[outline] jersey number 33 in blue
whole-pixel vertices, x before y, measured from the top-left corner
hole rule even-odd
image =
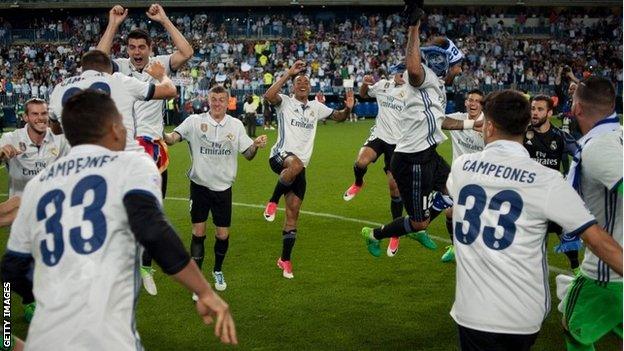
[[[107,236],[107,225],[102,208],[106,202],[107,186],[105,179],[97,175],[90,175],[79,181],[72,190],[69,201],[71,208],[82,206],[88,192],[93,192],[91,204],[85,206],[82,215],[82,221],[90,222],[92,229],[92,235],[88,238],[83,238],[81,225],[69,229],[69,244],[74,251],[79,254],[90,254],[101,248]],[[45,220],[46,239],[41,240],[39,244],[42,256],[43,263],[49,266],[54,266],[58,264],[65,250],[64,229],[61,220],[63,216],[63,204],[66,199],[66,195],[61,189],[55,189],[46,193],[38,202],[36,213],[38,222]],[[46,208],[52,203],[53,210],[51,214],[46,214]],[[52,246],[48,241],[50,234],[52,238]]]
[[[523,205],[523,201],[521,197],[517,192],[510,190],[504,190],[495,194],[490,200],[486,210],[493,212],[499,212],[506,202],[509,206],[509,211],[505,214],[499,213],[497,227],[503,227],[503,236],[496,236],[496,227],[485,225],[482,232],[485,245],[489,248],[495,250],[502,250],[510,246],[515,238],[516,228],[515,222],[519,217],[522,211]],[[466,209],[463,220],[455,222],[454,229],[455,240],[470,246],[478,237],[481,227],[481,216],[486,209],[486,205],[488,200],[485,190],[479,185],[471,184],[463,187],[460,192],[457,201],[457,205],[466,206],[469,198],[474,198],[474,203],[471,209]],[[464,222],[468,222],[468,229],[464,233]],[[494,214],[489,214],[487,218],[491,218]]]

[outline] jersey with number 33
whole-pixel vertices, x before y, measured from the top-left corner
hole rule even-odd
[[[140,246],[131,231],[122,198],[129,193],[140,193],[153,196],[161,203],[160,175],[153,161],[143,152],[114,152],[96,145],[80,145],[71,149],[70,153],[46,168],[27,184],[23,194],[30,201],[24,201],[12,228],[7,249],[15,254],[32,256],[35,262],[33,289],[38,308],[28,330],[27,349],[38,350],[120,350],[141,349],[140,339],[135,326],[134,314],[140,286]]]
[[[456,274],[456,295],[451,315],[458,324],[473,329],[495,333],[530,334],[538,332],[550,309],[550,297],[548,267],[546,249],[548,221],[556,222],[567,232],[581,232],[596,222],[578,195],[559,172],[547,168],[535,162],[520,143],[500,140],[487,145],[482,152],[466,154],[457,158],[453,163],[447,186],[455,204],[453,208],[453,233],[457,265]]]

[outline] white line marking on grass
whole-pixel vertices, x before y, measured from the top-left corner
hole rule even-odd
[[[380,226],[384,224],[371,221],[355,218],[348,217],[326,213],[317,212],[301,210],[300,213],[318,217],[321,217],[334,219],[375,226]],[[263,209],[266,207],[261,205],[243,203],[233,202],[234,207],[235,206]],[[571,275],[570,271],[554,266],[548,265],[551,272],[559,274],[566,274]],[[430,237],[442,242],[450,244],[451,243],[450,239],[433,235],[430,235]],[[173,197],[167,197],[166,200],[181,201],[189,201],[189,198]],[[278,208],[279,211],[285,211],[285,208]]]

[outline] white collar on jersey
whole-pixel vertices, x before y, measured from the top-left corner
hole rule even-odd
[[[222,127],[226,125],[227,121],[230,116],[226,114],[223,119],[219,122],[216,121],[210,114],[210,112],[206,112],[205,115],[206,120],[213,126],[216,127],[217,125]]]
[[[111,152],[113,151],[102,146],[93,144],[82,144],[80,145],[74,146],[70,148],[69,154],[75,154],[92,153]]]
[[[90,76],[94,76],[103,75],[104,73],[105,72],[101,72],[94,70],[87,70],[82,72],[81,76],[87,77]]]
[[[293,94],[292,99],[295,103],[297,107],[294,109],[301,108],[302,111],[304,111],[309,108],[309,106],[310,100],[306,100],[306,102],[302,102],[294,97],[294,95]]]
[[[29,146],[37,146],[32,140],[28,134],[28,128],[30,128],[27,123],[27,125],[23,128],[21,128],[22,133],[25,135],[25,139],[29,140]],[[46,133],[42,141],[42,144],[51,142],[53,137],[53,134],[50,128],[47,128]]]
[[[530,157],[529,153],[524,146],[520,143],[515,141],[507,140],[496,140],[496,141],[489,143],[485,146],[484,151],[489,150],[496,150],[505,154],[506,155],[512,154],[513,155]]]

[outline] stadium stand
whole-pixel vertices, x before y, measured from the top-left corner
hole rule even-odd
[[[171,17],[195,48],[195,55],[186,68],[176,73],[175,82],[182,87],[182,99],[189,102],[218,82],[229,88],[240,98],[247,94],[261,95],[267,85],[265,74],[276,77],[297,58],[308,60],[313,93],[320,90],[329,96],[329,102],[342,93],[344,80],[351,79],[358,85],[365,73],[371,72],[377,77],[384,75],[387,67],[402,60],[406,37],[397,12],[381,12],[375,8],[356,14],[343,10],[292,13],[285,10],[252,14],[241,11],[215,11],[208,13],[172,12]],[[462,74],[450,89],[458,95],[477,86],[486,92],[511,87],[531,92],[544,92],[557,96],[562,106],[567,98],[559,76],[564,68],[570,68],[575,77],[580,78],[591,73],[607,77],[616,83],[619,97],[622,91],[622,18],[609,8],[594,8],[590,12],[571,8],[559,12],[554,8],[496,8],[483,12],[472,9],[459,11],[452,7],[432,10],[421,29],[427,36],[438,34],[453,37],[466,55]],[[47,97],[53,86],[65,77],[76,74],[79,58],[86,51],[94,49],[107,21],[105,11],[98,16],[58,12],[53,15],[22,19],[0,19],[0,104],[13,106],[31,96]],[[122,37],[135,28],[147,29],[155,40],[155,55],[171,52],[172,48],[162,28],[149,22],[147,18],[137,13],[125,21],[119,33]],[[112,51],[114,55],[124,55],[125,47],[118,40]],[[374,110],[365,106],[358,110],[358,115],[369,116]]]

